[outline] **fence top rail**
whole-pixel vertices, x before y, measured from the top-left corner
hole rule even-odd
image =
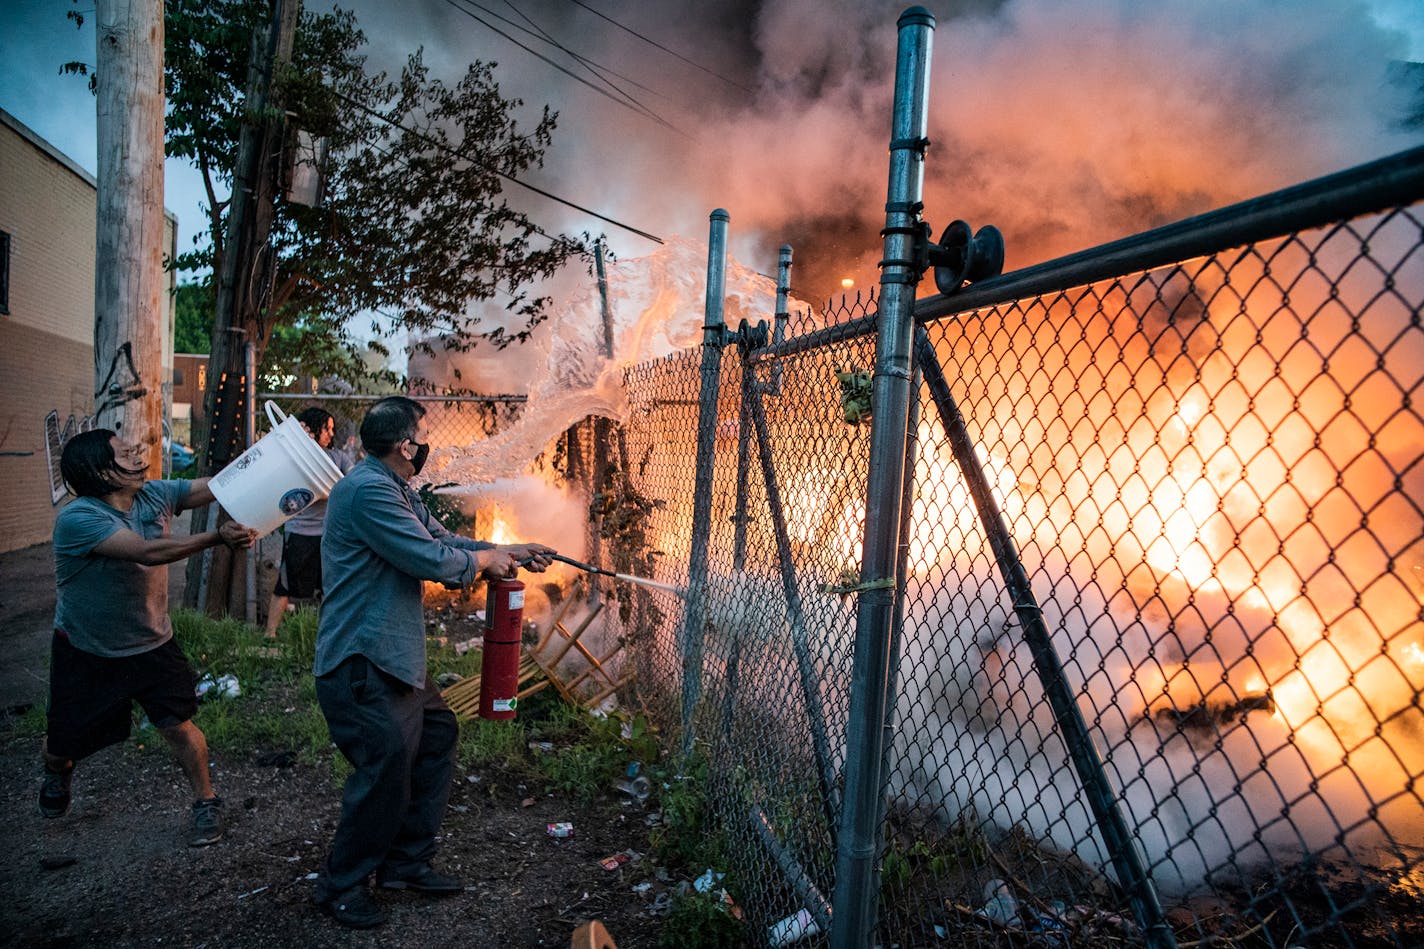
[[[829,326],[768,346],[756,349],[748,356],[748,361],[753,364],[777,358],[817,349],[873,334],[876,328],[878,308],[867,315]]]
[[[439,395],[398,393],[376,394],[346,394],[265,392],[257,394],[259,399],[304,399],[312,401],[349,401],[372,402],[397,394],[418,402],[461,403],[520,403],[527,402],[529,396],[518,394],[465,395]]]
[[[1058,292],[1199,257],[1419,201],[1424,198],[1424,147],[1420,147],[1089,249],[978,282],[950,296],[939,294],[919,300],[914,311],[917,321],[926,322],[1019,299]]]

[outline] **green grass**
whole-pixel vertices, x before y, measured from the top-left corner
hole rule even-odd
[[[11,733],[14,737],[28,739],[39,739],[46,733],[47,725],[46,706],[42,704],[34,704],[16,719],[11,727]]]
[[[502,721],[475,719],[461,723],[457,759],[460,765],[466,769],[486,765],[497,765],[517,771],[526,770],[529,765],[526,731],[524,724],[516,720]]]
[[[655,759],[641,728],[634,739],[623,738],[624,717],[610,716],[602,720],[564,701],[551,689],[537,693],[520,702],[518,719],[503,721],[472,720],[462,723],[458,761],[466,768],[497,765],[541,784],[546,792],[557,793],[585,805],[601,795],[613,793],[615,783],[625,775],[630,762]]]
[[[283,619],[276,647],[264,639],[261,630],[234,619],[212,619],[196,611],[180,610],[173,613],[174,636],[191,661],[200,680],[209,676],[215,679],[230,675],[236,678],[241,692],[233,697],[209,695],[202,700],[194,720],[207,736],[210,747],[229,753],[245,754],[287,750],[296,752],[300,760],[310,764],[339,757],[332,754],[328,730],[315,700],[315,683],[311,671],[315,647],[316,611],[303,608]]]

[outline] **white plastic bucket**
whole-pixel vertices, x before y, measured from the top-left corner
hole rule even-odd
[[[313,502],[325,499],[343,474],[296,417],[286,415],[273,402],[267,401],[265,407],[273,428],[211,479],[210,487],[219,502],[234,520],[258,531],[259,536],[266,535]]]

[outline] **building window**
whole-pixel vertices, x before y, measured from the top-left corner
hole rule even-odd
[[[0,231],[0,315],[9,315],[9,281],[11,236],[9,232]]]

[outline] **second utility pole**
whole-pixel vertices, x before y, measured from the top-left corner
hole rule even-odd
[[[249,64],[248,87],[224,242],[218,256],[216,307],[209,358],[208,387],[204,395],[205,437],[197,439],[202,474],[213,475],[246,448],[244,414],[248,412],[245,344],[253,338],[276,265],[269,238],[282,158],[285,123],[282,112],[272,106],[273,79],[281,66],[290,60],[301,0],[274,0],[268,29],[254,32]],[[226,548],[213,548],[210,556],[191,559],[187,590],[205,589],[204,602],[191,604],[212,614],[242,613],[246,608],[245,584],[238,575],[245,560],[232,557]],[[193,530],[208,529],[208,512],[194,511]]]

